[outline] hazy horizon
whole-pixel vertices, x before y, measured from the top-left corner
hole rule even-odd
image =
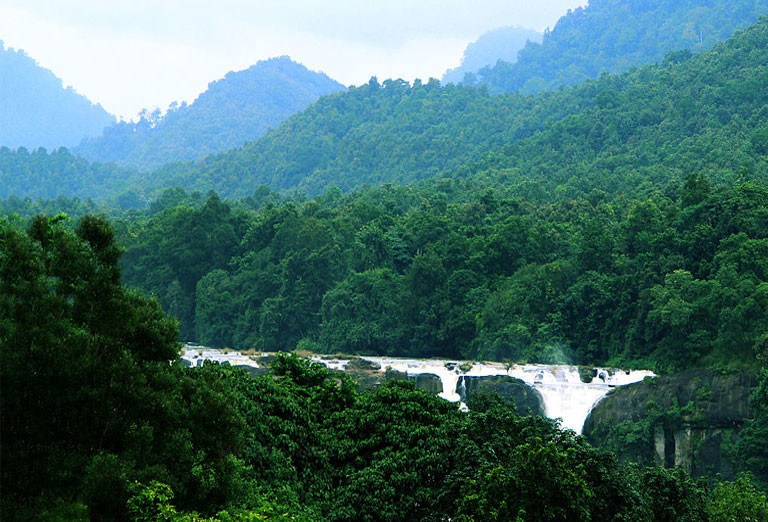
[[[519,0],[442,1],[426,0],[417,3],[395,0],[384,5],[358,5],[348,0],[335,0],[318,6],[307,0],[293,2],[225,0],[214,3],[208,0],[175,0],[112,2],[106,5],[94,0],[51,1],[43,0],[4,0],[0,6],[0,38],[7,48],[21,49],[76,90],[118,117],[133,119],[142,108],[165,108],[172,102],[192,101],[212,83],[230,71],[245,69],[264,59],[285,55],[313,70],[322,72],[345,85],[360,85],[372,77],[414,79],[440,78],[445,70],[459,65],[465,47],[485,32],[504,26],[518,26],[541,31],[554,25],[567,10],[586,4],[576,0],[557,0],[533,7]]]

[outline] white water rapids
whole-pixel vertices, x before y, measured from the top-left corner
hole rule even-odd
[[[593,406],[613,388],[640,381],[647,377],[655,376],[653,372],[642,370],[627,371],[609,368],[596,368],[597,376],[589,383],[581,382],[578,367],[565,365],[513,365],[508,367],[501,363],[374,357],[362,356],[361,359],[375,363],[383,373],[388,368],[411,375],[432,374],[440,378],[443,390],[438,396],[452,402],[460,402],[461,398],[458,392],[460,377],[510,376],[521,380],[538,391],[542,395],[545,413],[549,418],[562,418],[562,426],[580,433],[587,417]],[[199,346],[185,345],[181,357],[194,366],[205,360],[212,360],[233,365],[260,367],[255,358],[271,354],[261,353],[252,357],[238,352],[217,350]],[[316,355],[311,358],[333,370],[344,370],[351,359],[337,359]]]

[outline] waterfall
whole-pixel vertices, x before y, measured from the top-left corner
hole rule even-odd
[[[591,409],[613,388],[640,381],[647,377],[655,376],[653,372],[642,370],[628,371],[609,368],[594,368],[595,377],[588,383],[582,382],[578,366],[560,365],[519,365],[507,366],[501,363],[440,360],[374,357],[362,356],[361,359],[377,364],[382,373],[389,368],[409,375],[432,374],[441,378],[442,392],[438,394],[442,399],[459,403],[465,409],[466,389],[465,377],[510,376],[521,380],[541,393],[544,404],[545,413],[548,417],[562,419],[561,426],[580,433]],[[254,359],[238,352],[226,352],[198,346],[185,345],[181,358],[196,366],[206,359],[237,365],[260,367]],[[350,360],[328,358],[317,355],[310,358],[314,361],[321,363],[331,369],[343,371]]]
[[[462,403],[466,402],[467,398],[467,393],[465,377],[464,375],[461,375],[459,379],[457,388],[457,392],[460,397]]]
[[[255,368],[260,368],[259,364],[254,360],[248,356],[236,351],[227,351],[195,345],[185,344],[181,356],[182,360],[189,362],[191,366],[201,366],[204,360],[209,360],[216,361],[220,363],[228,363],[234,366],[247,366]]]

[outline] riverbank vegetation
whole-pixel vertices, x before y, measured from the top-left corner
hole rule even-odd
[[[242,370],[209,362],[196,369],[179,365],[175,323],[163,315],[156,301],[144,298],[120,284],[119,251],[110,225],[101,219],[85,216],[70,233],[54,218],[35,218],[26,232],[4,222],[0,231],[0,297],[2,353],[2,515],[4,520],[223,520],[590,520],[598,516],[612,520],[730,520],[734,516],[765,517],[766,501],[747,476],[711,488],[677,470],[635,467],[592,447],[571,432],[558,430],[556,422],[536,417],[520,418],[493,396],[476,399],[468,413],[407,383],[395,382],[359,395],[348,378],[294,355],[281,355],[272,365],[272,374],[254,379]]]

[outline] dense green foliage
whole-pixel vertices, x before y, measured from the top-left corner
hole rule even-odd
[[[576,88],[530,97],[516,95],[495,96],[467,87],[450,85],[440,88],[438,81],[410,86],[406,82],[386,81],[383,86],[376,82],[325,98],[263,138],[240,149],[209,157],[198,165],[178,165],[158,170],[146,181],[152,186],[179,186],[219,192],[223,196],[246,196],[262,182],[277,190],[298,188],[314,195],[333,185],[348,191],[368,184],[405,183],[440,175],[453,177],[480,176],[495,184],[516,184],[521,194],[559,195],[541,188],[543,183],[560,185],[569,195],[586,194],[595,188],[612,193],[628,193],[658,187],[691,172],[707,173],[713,180],[765,179],[768,90],[761,88],[768,83],[768,17],[711,50],[692,55],[687,50],[669,56],[663,63],[639,68],[619,76],[606,76]]]
[[[518,52],[529,42],[541,42],[543,34],[536,31],[519,27],[502,27],[483,34],[476,41],[469,44],[464,52],[461,63],[458,67],[446,71],[442,79],[442,83],[461,83],[467,74],[474,74],[482,68],[488,66],[494,66],[500,59],[510,64],[516,61]]]
[[[210,363],[189,370],[168,362],[177,360],[176,329],[156,305],[119,285],[118,250],[109,224],[97,218],[83,217],[73,234],[59,226],[60,218],[37,217],[26,234],[4,222],[0,231],[0,362],[3,373],[0,415],[3,469],[0,508],[3,520],[133,520],[137,521],[248,520],[516,520],[527,521],[594,520],[708,520],[711,512],[726,521],[732,513],[757,517],[765,513],[766,501],[746,477],[733,484],[720,484],[712,494],[681,472],[628,466],[541,417],[519,418],[498,399],[483,397],[472,402],[470,414],[407,383],[395,382],[359,395],[348,378],[296,356],[281,355],[273,362],[271,374],[254,379],[242,370]]]
[[[41,148],[30,151],[22,147],[14,151],[0,146],[0,197],[34,198],[53,199],[60,196],[103,199],[111,195],[123,194],[117,198],[113,198],[119,206],[121,201],[128,208],[135,205],[143,206],[143,202],[127,191],[134,179],[136,173],[113,165],[91,164],[81,158],[73,155],[65,148],[55,149],[49,153]],[[63,208],[58,211],[67,210]]]
[[[161,116],[159,110],[151,114],[143,114],[137,123],[121,122],[105,129],[101,137],[85,140],[74,151],[92,161],[111,162],[144,170],[157,167],[169,162],[194,160],[206,155],[242,146],[246,142],[257,139],[292,115],[302,110],[321,96],[343,90],[344,86],[319,73],[311,71],[284,56],[260,62],[246,70],[228,73],[223,79],[214,82],[191,104],[173,105],[166,114]]]
[[[735,521],[767,518],[768,461],[768,114],[768,17],[709,52],[670,54],[664,62],[554,93],[494,96],[471,87],[377,82],[326,97],[252,145],[191,164],[169,165],[139,180],[135,172],[86,162],[67,153],[0,149],[0,270],[0,517],[4,520],[228,521],[293,520]],[[267,375],[252,379],[244,370],[211,363],[185,369],[178,360],[179,338],[216,346],[456,358],[642,366],[669,372],[698,366],[762,371],[751,405],[755,413],[729,446],[736,469],[750,471],[733,482],[695,481],[681,471],[627,464],[544,418],[518,418],[498,397],[473,396],[469,413],[400,381],[359,394],[349,378],[294,355],[279,354]],[[190,107],[141,121],[143,144],[125,142],[116,131],[113,152],[158,162],[172,144],[181,158],[193,146],[173,134],[205,122],[218,98],[249,75],[233,74]],[[647,443],[652,422],[679,422],[688,406],[649,411],[644,425],[625,426],[617,453],[631,453],[634,443]],[[704,3],[685,20],[716,20],[723,31],[754,12],[745,7],[725,22],[719,6]],[[636,2],[628,6],[656,17],[671,6]],[[606,1],[565,18],[586,20]],[[153,142],[176,117],[179,127]],[[110,208],[85,199],[91,196],[109,200]],[[115,225],[92,215],[108,212]]]
[[[768,444],[765,443],[768,439],[768,369],[764,368],[760,376],[760,384],[752,396],[751,405],[755,411],[755,418],[749,421],[741,433],[737,448],[737,458],[741,466],[755,475],[756,481],[764,490],[768,490]],[[764,335],[761,341],[761,352],[760,357],[765,365],[768,361],[768,335]]]
[[[545,33],[542,43],[531,43],[521,50],[517,61],[503,61],[478,71],[476,77],[465,77],[465,82],[488,87],[491,92],[515,92],[533,93],[548,89],[577,84],[606,72],[615,73],[626,71],[632,67],[659,61],[669,52],[687,49],[696,51],[709,48],[756,21],[760,15],[768,14],[768,2],[761,0],[713,0],[701,1],[679,0],[590,0],[587,6],[570,11],[558,21],[554,29]]]
[[[604,194],[538,206],[460,182],[441,180],[410,188],[383,187],[345,196],[334,190],[315,200],[259,203],[252,197],[229,206],[213,195],[204,201],[175,203],[169,192],[169,205],[144,218],[137,215],[123,224],[121,235],[126,246],[125,281],[158,296],[165,310],[181,320],[182,338],[211,345],[268,350],[292,349],[298,345],[316,350],[423,357],[431,356],[562,362],[636,364],[663,369],[687,368],[691,365],[723,365],[754,368],[768,323],[768,186],[757,184],[711,187],[705,176],[692,175],[667,190],[633,200],[607,200]]]
[[[21,50],[6,49],[0,40],[0,146],[12,148],[23,147],[32,148],[45,147],[51,149],[59,147],[76,145],[83,137],[99,135],[103,129],[114,122],[114,118],[99,105],[95,105],[69,87],[65,89],[61,80],[50,71],[41,67]]]
[[[411,87],[406,81],[386,80],[382,86],[373,78],[370,83],[345,92],[323,97],[305,111],[289,119],[274,131],[242,148],[206,158],[197,164],[170,165],[153,172],[145,182],[151,186],[169,187],[178,186],[206,191],[212,188],[224,196],[246,196],[258,185],[265,184],[276,190],[299,188],[316,193],[334,184],[346,191],[371,183],[379,184],[384,182],[405,183],[439,174],[447,169],[457,169],[468,160],[478,158],[489,148],[498,148],[515,129],[510,127],[516,115],[530,115],[531,119],[536,117],[529,101],[521,98],[493,98],[473,88],[450,85],[442,88],[437,80]]]

